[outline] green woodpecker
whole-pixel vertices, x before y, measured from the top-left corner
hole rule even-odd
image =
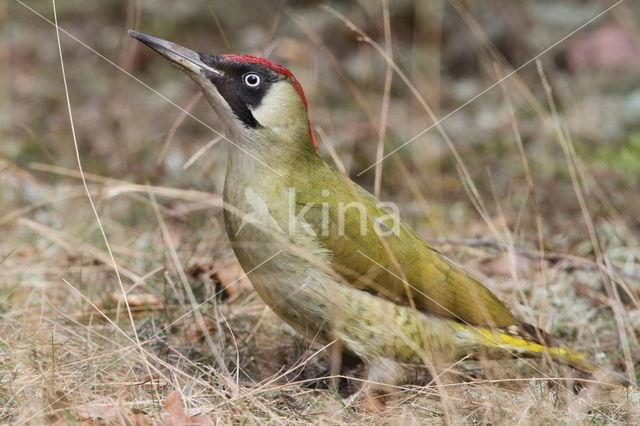
[[[236,255],[258,294],[276,314],[304,336],[324,343],[337,342],[345,350],[366,362],[369,368],[369,380],[390,384],[403,380],[403,363],[423,363],[431,365],[471,356],[491,358],[510,356],[544,356],[589,373],[605,373],[584,355],[557,343],[552,336],[520,320],[477,278],[433,248],[400,220],[394,211],[346,177],[328,166],[319,155],[309,123],[306,100],[299,82],[286,68],[269,60],[248,55],[226,54],[215,56],[201,54],[167,41],[130,30],[130,35],[168,59],[195,82],[220,118],[229,141],[233,144],[229,155],[224,192],[226,229]]]

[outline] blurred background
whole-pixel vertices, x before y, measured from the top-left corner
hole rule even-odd
[[[206,127],[222,130],[218,120],[190,80],[125,33],[132,28],[205,53],[243,53],[264,56],[286,65],[300,80],[309,102],[311,118],[322,156],[369,190],[398,205],[402,215],[419,233],[482,277],[523,319],[553,332],[606,365],[622,371],[638,370],[640,305],[640,2],[591,0],[506,2],[493,0],[295,1],[272,2],[200,0],[180,1],[58,0],[56,4],[62,52],[80,161],[110,248],[106,244],[79,175],[51,1],[0,0],[0,365],[7,377],[0,389],[0,422],[69,414],[80,419],[92,416],[72,408],[102,398],[116,399],[124,383],[144,381],[141,358],[167,373],[162,386],[175,385],[186,376],[213,384],[220,359],[212,356],[211,342],[181,323],[168,326],[190,309],[188,293],[193,291],[228,367],[249,383],[265,379],[309,353],[307,345],[267,311],[244,279],[214,298],[224,285],[242,277],[224,235],[220,201],[229,146]],[[150,389],[125,387],[126,400],[153,418],[162,407]],[[131,323],[127,318],[109,250],[118,264],[125,288],[144,299]],[[154,340],[146,347],[154,356],[122,352],[133,330]],[[528,401],[527,384],[505,397],[515,413]],[[191,401],[216,403],[204,385]],[[542,404],[527,415],[558,413]],[[263,406],[249,399],[256,416],[266,415]],[[422,404],[439,413],[439,403],[426,398]],[[612,404],[607,415],[620,417],[621,405]],[[269,413],[274,419],[298,415],[294,408],[289,414]],[[511,409],[500,415],[491,421],[509,421]],[[382,156],[399,148],[376,167],[369,168]],[[333,394],[320,398],[325,405],[338,398]],[[308,363],[322,367],[322,356]],[[121,331],[101,317],[110,317]]]

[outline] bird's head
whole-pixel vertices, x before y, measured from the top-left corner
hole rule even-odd
[[[234,140],[250,149],[273,149],[277,145],[297,146],[302,149],[316,150],[315,139],[309,125],[306,100],[300,84],[291,72],[283,66],[264,58],[246,55],[233,54],[209,55],[196,52],[171,42],[130,30],[129,34],[166,58],[196,82],[207,99],[221,119],[227,133]]]

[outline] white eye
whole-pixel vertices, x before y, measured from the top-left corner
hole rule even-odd
[[[261,78],[258,74],[254,73],[249,73],[245,75],[244,74],[243,80],[246,85],[250,87],[257,87],[261,82]]]

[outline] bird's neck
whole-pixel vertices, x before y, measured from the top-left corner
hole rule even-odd
[[[230,134],[233,144],[230,148],[227,175],[240,174],[251,180],[258,178],[264,175],[270,180],[274,176],[285,178],[293,171],[309,170],[324,164],[314,144],[309,128],[300,126],[300,128],[292,129],[285,133],[279,134],[277,130],[265,129],[244,132],[240,134]]]

